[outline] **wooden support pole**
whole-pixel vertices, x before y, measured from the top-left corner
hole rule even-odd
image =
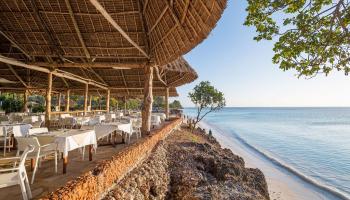
[[[28,112],[28,104],[27,106],[28,102],[28,90],[25,90],[23,94],[23,112]]]
[[[89,87],[87,83],[85,86],[84,104],[84,116],[86,116],[87,112],[88,97],[88,87]]]
[[[58,106],[59,110],[57,111],[61,111],[61,94],[59,91],[58,96],[58,101],[57,99],[58,103]]]
[[[107,94],[106,105],[106,109],[109,114],[110,108],[110,90],[107,90]]]
[[[127,100],[125,95],[124,97],[124,114],[126,114],[127,108]]]
[[[65,111],[68,112],[69,112],[70,102],[70,90],[69,88],[66,92],[66,104]]]
[[[165,111],[167,121],[169,118],[169,89],[167,86],[165,89],[165,107],[164,109]]]
[[[48,73],[48,84],[46,94],[46,103],[45,120],[45,126],[49,128],[50,127],[51,107],[51,100],[52,84],[52,73]]]
[[[90,95],[89,102],[90,111],[92,111],[92,99],[93,95]]]
[[[141,130],[142,134],[150,134],[151,126],[151,117],[153,98],[152,88],[153,86],[153,70],[154,66],[150,65],[146,65],[144,71],[145,71],[144,88],[144,99],[142,111],[142,125]]]

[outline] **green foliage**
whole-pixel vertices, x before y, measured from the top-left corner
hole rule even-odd
[[[20,96],[16,94],[5,93],[0,96],[1,105],[1,109],[5,111],[7,113],[14,112],[18,112],[22,111],[23,107],[23,97]]]
[[[141,100],[137,99],[129,99],[127,102],[127,108],[132,110],[136,110],[140,109],[141,105]]]
[[[154,110],[159,110],[163,108],[164,108],[165,102],[164,97],[158,96],[157,96],[154,98],[153,105]]]
[[[36,113],[40,113],[45,112],[45,108],[46,109],[44,105],[42,104],[38,105],[36,105],[32,107],[32,111],[30,112]]]
[[[182,105],[181,105],[180,101],[176,100],[173,101],[173,102],[169,104],[169,107],[172,109],[183,109]]]
[[[350,54],[350,37],[349,33],[350,23],[350,14],[349,1],[343,0],[334,1],[330,0],[277,0],[248,0],[247,14],[245,25],[250,26],[255,26],[258,35],[254,39],[258,41],[275,39],[273,63],[278,64],[282,70],[295,69],[298,73],[298,77],[303,76],[314,76],[320,73],[329,74],[331,70],[335,69],[343,72],[348,75],[350,68],[350,64],[349,60]]]
[[[193,103],[194,103],[197,108],[197,116],[194,123],[194,126],[200,121],[208,114],[211,112],[213,112],[217,111],[221,109],[226,105],[225,100],[223,93],[219,91],[211,85],[209,81],[203,81],[196,85],[192,92],[189,93],[189,97]]]
[[[31,108],[31,112],[36,113],[40,113],[45,112],[45,98],[43,96],[37,95],[33,95],[28,97],[28,101],[32,103],[27,107]]]

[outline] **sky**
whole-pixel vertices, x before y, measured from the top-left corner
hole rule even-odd
[[[350,85],[350,77],[346,76],[341,72],[332,72],[329,76],[320,75],[311,79],[297,78],[296,71],[283,71],[276,65],[272,64],[273,50],[273,42],[269,41],[256,42],[253,38],[256,35],[254,27],[247,27],[243,25],[246,15],[246,1],[235,0],[228,1],[228,5],[217,25],[207,38],[200,44],[184,56],[189,63],[197,72],[199,77],[196,81],[178,88],[179,97],[176,98],[186,107],[194,106],[188,97],[188,93],[201,81],[210,81],[213,86],[224,93],[227,106],[238,107],[281,107],[286,106],[290,107],[315,106],[350,106],[350,93],[348,89]]]

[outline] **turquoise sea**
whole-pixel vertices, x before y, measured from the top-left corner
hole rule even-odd
[[[238,108],[225,108],[219,112],[210,114],[204,119],[207,123],[220,128],[226,134],[236,139],[241,143],[257,151],[274,163],[283,167],[297,176],[323,190],[333,194],[341,199],[350,199],[350,108]],[[185,108],[183,114],[193,116],[195,113],[195,108]]]

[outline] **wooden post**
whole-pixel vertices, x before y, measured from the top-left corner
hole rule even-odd
[[[106,105],[106,109],[109,114],[110,108],[110,90],[107,90],[107,94]]]
[[[151,124],[151,117],[153,98],[153,94],[152,90],[153,84],[153,66],[151,65],[146,65],[144,69],[145,73],[144,86],[144,99],[142,111],[142,123],[141,130],[142,134],[150,134]]]
[[[126,114],[127,107],[127,103],[126,96],[124,96],[124,114]]]
[[[66,92],[66,106],[65,111],[68,112],[69,112],[70,102],[70,92],[69,88]]]
[[[48,73],[48,87],[46,93],[46,103],[45,120],[45,126],[49,128],[50,124],[51,110],[51,100],[52,84],[52,73],[50,73],[52,72]]]
[[[58,93],[58,106],[59,110],[57,111],[61,111],[61,93]]]
[[[24,102],[23,100],[23,112],[28,112],[28,104],[27,106],[28,100],[28,90],[25,90],[23,96],[24,100],[23,98]]]
[[[88,97],[88,84],[86,84],[85,87],[84,103],[84,116],[86,116],[87,112]]]
[[[167,121],[169,118],[169,101],[168,103],[169,99],[169,89],[167,86],[165,89],[165,107],[164,109],[165,111]]]
[[[90,95],[89,102],[90,111],[92,111],[92,97],[94,96]]]

